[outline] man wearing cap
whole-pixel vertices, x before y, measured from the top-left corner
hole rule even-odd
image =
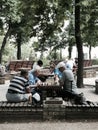
[[[76,82],[75,82],[73,73],[70,69],[66,69],[66,67],[64,63],[65,62],[62,62],[58,63],[57,67],[62,74],[62,77],[59,82],[61,83],[59,84],[63,86],[63,90],[61,94],[63,95],[61,95],[63,99],[64,97],[65,99],[65,97],[73,99],[74,97],[74,99],[78,99],[81,100],[81,96],[83,96],[77,92],[77,89]]]

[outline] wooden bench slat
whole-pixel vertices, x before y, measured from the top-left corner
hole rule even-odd
[[[8,66],[8,70],[11,71],[18,71],[19,68],[28,68],[32,69],[32,67],[34,63],[34,61],[28,61],[20,60],[16,60],[14,61],[10,61]]]

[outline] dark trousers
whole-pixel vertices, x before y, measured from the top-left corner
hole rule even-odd
[[[63,90],[59,91],[57,91],[57,95],[63,98],[67,98],[72,99],[78,96],[78,94],[75,94],[75,93]]]
[[[59,92],[57,92],[57,95],[63,98],[63,99],[67,98],[68,99],[73,99],[74,100],[76,104],[83,104],[86,100],[86,98],[85,98],[83,93],[78,94],[71,92],[63,90]]]

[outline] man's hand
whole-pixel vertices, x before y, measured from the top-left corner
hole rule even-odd
[[[31,93],[31,88],[29,87],[27,87],[26,90],[27,93]]]
[[[59,80],[60,85],[63,86],[64,84],[65,83],[61,80]]]
[[[42,83],[39,79],[36,84],[37,86],[41,86],[42,84]]]

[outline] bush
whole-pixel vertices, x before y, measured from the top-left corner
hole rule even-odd
[[[92,65],[98,65],[98,59],[93,59],[92,61]]]

